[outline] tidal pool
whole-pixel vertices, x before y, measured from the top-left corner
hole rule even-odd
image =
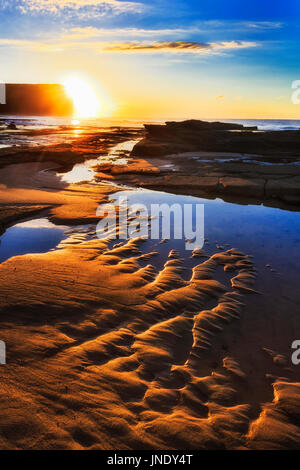
[[[247,254],[252,255],[261,283],[267,283],[269,288],[273,290],[275,285],[280,286],[281,293],[283,287],[287,287],[290,296],[296,303],[298,297],[300,249],[300,212],[284,210],[260,205],[245,205],[225,202],[220,199],[211,200],[190,196],[177,195],[156,191],[142,189],[138,190],[119,191],[111,196],[111,201],[117,201],[119,197],[127,197],[128,205],[137,204],[144,204],[148,209],[149,215],[151,215],[150,204],[178,204],[182,206],[186,204],[204,204],[204,250],[209,256],[218,251],[222,251],[234,247]],[[142,246],[143,252],[156,251],[164,256],[153,257],[150,262],[160,269],[165,261],[168,252],[172,249],[176,249],[185,261],[185,266],[190,270],[199,259],[191,259],[192,251],[188,250],[185,237],[179,240],[172,238],[164,243],[159,240],[152,240],[151,236]],[[280,296],[280,292],[274,293]]]
[[[53,224],[46,218],[39,218],[19,223],[7,229],[4,234],[0,238],[0,263],[14,256],[30,253],[44,253],[54,248],[68,235],[64,234],[69,227],[65,226],[58,226]]]

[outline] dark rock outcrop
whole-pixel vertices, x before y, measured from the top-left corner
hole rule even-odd
[[[145,125],[147,135],[135,145],[131,155],[143,157],[159,168],[160,173],[154,174],[127,175],[125,183],[138,184],[143,187],[167,191],[209,197],[221,197],[232,202],[263,203],[277,207],[295,208],[300,206],[300,131],[294,130],[261,132],[254,127],[248,127],[238,124],[190,120],[182,122],[168,122],[164,125]]]
[[[168,122],[164,125],[144,125],[147,132],[146,137],[135,146],[132,152],[134,156],[154,157],[185,152],[204,151],[230,152],[276,156],[300,156],[300,133],[298,130],[274,131],[268,131],[264,132],[258,131],[256,127],[245,127],[242,125],[233,123],[209,122],[194,120],[189,120],[182,122]]]

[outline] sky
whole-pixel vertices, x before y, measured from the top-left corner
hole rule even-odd
[[[102,104],[101,115],[129,119],[155,120],[195,118],[210,119],[244,119],[251,118],[300,119],[300,105],[292,104],[292,82],[300,79],[300,55],[298,50],[300,35],[300,0],[184,0],[0,0],[0,81],[8,83],[61,83],[72,77],[78,77],[90,84],[97,93]]]

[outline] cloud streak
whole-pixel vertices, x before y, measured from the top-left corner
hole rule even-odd
[[[121,53],[144,54],[149,53],[156,54],[160,53],[179,54],[222,54],[222,52],[229,50],[237,50],[258,47],[259,43],[247,41],[234,41],[212,42],[208,43],[200,42],[177,41],[167,42],[140,42],[136,41],[132,42],[109,42],[89,41],[85,42],[75,41],[47,41],[43,42],[39,41],[18,39],[0,38],[0,47],[9,47],[18,48],[43,52],[62,52],[68,50],[88,50],[97,53]]]
[[[81,39],[98,38],[110,36],[121,37],[121,36],[139,38],[151,38],[155,37],[158,39],[163,36],[167,36],[175,38],[181,35],[181,39],[185,36],[203,33],[208,33],[217,29],[224,31],[239,29],[240,30],[249,30],[253,32],[256,32],[273,29],[279,29],[284,25],[279,22],[242,22],[224,23],[220,21],[207,21],[200,24],[183,27],[153,29],[133,28],[115,28],[111,29],[107,28],[99,28],[90,26],[84,27],[74,27],[64,33],[63,37],[67,39]]]
[[[75,13],[81,16],[94,16],[92,15],[102,16],[110,12],[119,14],[122,13],[140,13],[143,9],[143,4],[134,1],[106,0],[19,0],[17,5],[19,10],[23,13],[43,13],[58,14]]]
[[[141,42],[135,42],[113,43],[104,47],[104,51],[112,52],[143,53],[157,53],[161,52],[174,53],[185,53],[202,54],[213,53],[224,50],[229,50],[250,48],[257,47],[259,43],[247,41],[229,41],[217,43],[187,42],[183,41],[179,41],[175,42],[153,42],[149,43]]]
[[[242,22],[241,25],[242,26],[244,25],[245,27],[256,30],[264,30],[279,29],[283,27],[283,23],[281,22],[262,21],[260,22]]]
[[[99,28],[88,26],[90,27],[80,27],[72,28],[64,33],[61,38],[68,39],[88,39],[106,37],[112,36],[116,37],[151,38],[155,37],[158,38],[165,36],[183,36],[189,34],[198,33],[200,32],[199,28],[194,27],[180,28],[149,29],[137,28],[115,28],[111,29],[105,28]]]

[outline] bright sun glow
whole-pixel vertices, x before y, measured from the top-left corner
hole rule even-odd
[[[96,94],[93,89],[88,83],[81,79],[76,77],[72,77],[64,80],[63,84],[69,97],[73,100],[75,111],[75,117],[80,118],[89,118],[96,117],[100,114],[101,104]]]

